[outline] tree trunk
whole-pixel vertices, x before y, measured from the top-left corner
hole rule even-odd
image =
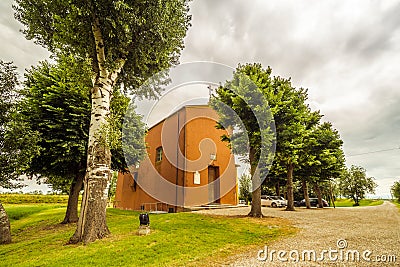
[[[110,232],[106,223],[106,212],[108,197],[108,184],[111,178],[111,154],[110,149],[106,143],[106,138],[101,136],[101,127],[107,124],[107,119],[110,114],[110,103],[112,95],[113,86],[125,63],[125,59],[118,59],[114,60],[115,70],[111,72],[107,70],[104,41],[102,35],[100,21],[93,13],[92,29],[96,50],[96,61],[93,66],[98,71],[91,94],[92,100],[91,122],[89,130],[89,135],[86,174],[84,180],[84,192],[82,202],[81,211],[76,231],[68,243],[73,243],[84,242],[85,244],[107,236]]]
[[[4,208],[0,202],[0,244],[6,244],[11,243],[11,235],[10,224],[8,216]]]
[[[287,174],[287,205],[286,210],[289,211],[295,211],[294,203],[293,184],[293,175],[294,165],[291,163],[289,163]]]
[[[256,165],[254,164],[255,158],[255,153],[254,149],[250,148],[249,158],[250,160],[251,170],[250,170],[252,177],[252,197],[251,210],[248,216],[255,217],[263,217],[262,211],[261,208],[261,188],[260,175],[259,171],[256,171]]]
[[[317,184],[316,182],[314,187],[317,194],[318,202],[317,206],[318,208],[322,208],[324,207],[322,201],[322,196],[320,187],[318,183]]]
[[[107,83],[103,82],[102,86],[96,85],[92,93],[92,103],[91,124],[89,130],[88,154],[86,174],[84,180],[84,191],[81,208],[81,211],[75,234],[70,238],[70,243],[84,242],[85,244],[102,238],[106,236],[110,233],[106,223],[106,211],[108,196],[107,185],[111,177],[111,173],[110,169],[111,163],[111,155],[110,150],[106,144],[101,140],[100,131],[102,125],[107,124],[106,119],[109,115],[111,86],[107,86]]]
[[[303,179],[302,182],[303,193],[305,201],[306,207],[308,209],[310,209],[311,208],[309,196],[308,189],[308,185],[305,179]]]
[[[61,224],[75,223],[78,222],[78,202],[80,190],[82,189],[84,175],[81,174],[83,173],[79,173],[74,180],[71,185],[69,195],[67,208],[64,220]]]
[[[355,202],[354,206],[359,206],[359,199],[357,195],[355,198]]]
[[[331,181],[329,184],[330,189],[329,187],[330,191],[330,196],[332,203],[333,207],[336,208],[335,205],[335,198],[333,194],[333,191]]]
[[[276,184],[275,183],[276,196],[280,196],[280,184],[278,180]]]

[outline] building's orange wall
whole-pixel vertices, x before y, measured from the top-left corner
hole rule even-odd
[[[209,164],[204,164],[202,170],[198,169],[200,176],[200,185],[194,185],[194,172],[186,172],[186,187],[193,187],[208,185],[208,165],[219,166],[220,178],[220,189],[226,193],[220,193],[220,204],[237,205],[237,171],[235,165],[234,156],[228,147],[228,143],[220,141],[222,135],[228,133],[224,130],[220,130],[215,128],[218,117],[217,113],[212,109],[206,106],[194,106],[186,109],[187,130],[186,131],[186,158],[189,160],[195,160],[203,157]],[[216,154],[216,160],[210,160],[210,154]],[[207,197],[203,195],[197,197],[204,200]],[[194,197],[185,195],[188,197]]]
[[[174,184],[178,181],[178,185],[182,186],[186,189],[188,187],[198,187],[207,185],[208,181],[208,165],[219,166],[220,172],[220,188],[224,187],[226,194],[222,195],[219,203],[237,205],[237,179],[234,158],[225,142],[221,142],[220,138],[224,131],[215,129],[216,122],[218,117],[215,111],[206,106],[190,106],[182,109],[178,112],[151,128],[146,136],[147,150],[149,158],[141,162],[138,171],[138,180],[146,182],[153,190],[163,190],[163,188],[156,188],[160,185],[155,177],[151,177],[151,173],[150,168],[155,168],[161,175],[166,180]],[[135,192],[132,189],[133,181],[133,177],[129,174],[119,174],[118,178],[115,202],[116,207],[124,209],[140,210],[142,203],[155,203],[160,201],[150,196],[137,184]],[[182,203],[182,197],[185,206],[189,206],[197,201],[204,202],[208,193],[204,191],[195,195],[186,191],[170,192],[173,203],[178,196],[178,203]],[[194,178],[194,168],[185,172],[181,170],[177,171],[175,166],[169,161],[176,162],[178,156],[178,161],[177,165],[182,169],[186,169],[191,166],[190,161],[199,159],[200,155],[199,144],[205,160],[199,160],[203,163],[200,169],[196,166],[196,170],[200,172],[201,180],[201,184],[196,186],[193,182]],[[163,152],[163,160],[155,164],[156,149],[163,143],[168,150]],[[179,147],[181,151],[181,155],[176,155],[176,139],[179,139]],[[210,153],[216,153],[216,161],[210,160]],[[181,130],[178,138],[178,126],[186,125]],[[162,132],[167,137],[163,141],[161,136]],[[167,155],[172,160],[167,160]],[[183,160],[185,156],[188,160]],[[165,211],[168,206],[164,206]]]

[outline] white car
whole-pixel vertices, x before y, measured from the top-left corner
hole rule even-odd
[[[286,200],[284,198],[276,196],[270,196],[262,195],[261,198],[261,205],[263,206],[267,206],[275,208],[276,207],[285,207],[287,204]]]

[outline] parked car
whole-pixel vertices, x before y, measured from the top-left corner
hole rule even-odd
[[[311,207],[317,207],[318,203],[318,198],[310,198],[310,203]],[[298,206],[306,206],[306,203],[304,198],[303,200],[302,200],[298,202]],[[323,205],[325,207],[329,207],[329,203],[326,200],[322,199]]]
[[[242,205],[247,205],[246,201],[241,199],[240,201],[239,199],[239,204]]]
[[[261,205],[263,206],[267,206],[275,208],[276,207],[285,207],[287,203],[285,199],[281,197],[277,196],[270,196],[262,195],[261,198]]]

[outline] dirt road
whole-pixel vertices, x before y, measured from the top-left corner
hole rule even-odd
[[[286,218],[292,221],[296,227],[300,228],[299,233],[294,236],[267,244],[260,244],[258,251],[250,251],[246,254],[238,255],[228,259],[225,266],[400,266],[400,214],[396,206],[388,201],[379,206],[363,207],[311,209],[299,208],[294,212],[288,212],[281,209],[263,208],[264,215],[269,216]],[[249,213],[249,208],[238,208],[234,209],[208,210],[199,212],[212,214],[227,215],[243,215]],[[278,258],[279,251],[283,251],[280,258]]]

